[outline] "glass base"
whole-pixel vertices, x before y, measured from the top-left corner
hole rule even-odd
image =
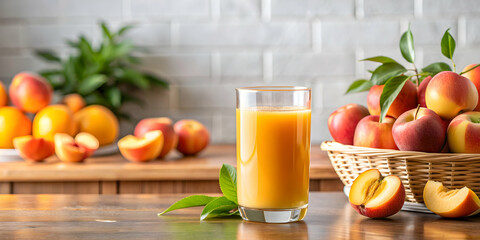
[[[239,206],[239,211],[241,216],[244,220],[249,221],[269,223],[286,223],[300,221],[305,217],[308,208],[308,204],[301,207],[289,209],[258,209],[250,208]]]

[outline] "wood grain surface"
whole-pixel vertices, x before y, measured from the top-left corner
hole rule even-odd
[[[479,217],[456,220],[443,219],[433,214],[423,214],[403,211],[387,219],[368,219],[354,212],[343,193],[311,193],[308,213],[304,221],[288,224],[269,224],[245,222],[238,218],[219,219],[199,221],[200,207],[174,211],[158,218],[156,214],[175,201],[187,195],[172,194],[144,195],[0,195],[0,231],[2,239],[250,239],[395,239],[473,239],[480,238]]]
[[[98,157],[87,159],[86,162],[74,164],[70,163],[64,163],[53,157],[41,163],[31,163],[22,161],[18,162],[0,163],[0,181],[23,181],[27,182],[36,181],[126,181],[171,180],[217,180],[220,169],[223,163],[236,165],[235,145],[211,145],[203,152],[195,157],[183,157],[177,153],[170,153],[165,160],[158,160],[144,164],[138,163],[133,163],[126,160],[119,154],[102,157]],[[326,153],[320,150],[319,146],[312,146],[312,152],[310,174],[311,179],[336,179],[338,178],[331,165]]]

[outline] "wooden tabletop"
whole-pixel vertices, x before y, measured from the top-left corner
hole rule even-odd
[[[217,180],[222,163],[236,165],[235,145],[211,145],[206,150],[195,157],[183,157],[177,153],[170,153],[165,160],[158,160],[151,162],[142,164],[129,162],[118,154],[109,156],[91,158],[80,164],[64,163],[53,157],[42,163],[31,163],[22,161],[18,162],[0,163],[0,181],[120,181],[149,180]],[[320,146],[312,146],[312,151],[310,173],[310,179],[336,179],[338,178],[331,165],[326,153],[320,150]]]
[[[117,196],[105,195],[0,195],[0,231],[3,239],[422,239],[467,239],[480,237],[480,217],[469,218],[458,220],[443,219],[433,214],[416,213],[403,211],[387,219],[368,219],[354,212],[343,193],[311,193],[308,213],[304,221],[288,224],[269,224],[245,222],[238,218],[219,219],[199,221],[200,207],[175,211],[157,218],[157,213],[185,195],[121,195]]]

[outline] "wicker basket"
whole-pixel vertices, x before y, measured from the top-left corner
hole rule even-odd
[[[426,183],[429,179],[443,182],[446,187],[453,188],[459,188],[466,186],[472,189],[475,193],[480,194],[480,154],[427,153],[422,152],[404,151],[359,147],[348,145],[344,145],[336,142],[326,141],[321,144],[322,150],[327,151],[332,164],[337,174],[345,185],[350,186],[358,175],[365,170],[372,168],[377,168],[385,175],[395,175],[401,178],[406,190],[406,200],[412,202],[423,202],[423,190]]]

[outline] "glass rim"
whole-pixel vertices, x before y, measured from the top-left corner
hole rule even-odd
[[[258,92],[269,92],[282,91],[286,92],[301,91],[311,91],[311,88],[307,87],[299,86],[252,86],[250,87],[240,87],[235,89],[238,91]]]

